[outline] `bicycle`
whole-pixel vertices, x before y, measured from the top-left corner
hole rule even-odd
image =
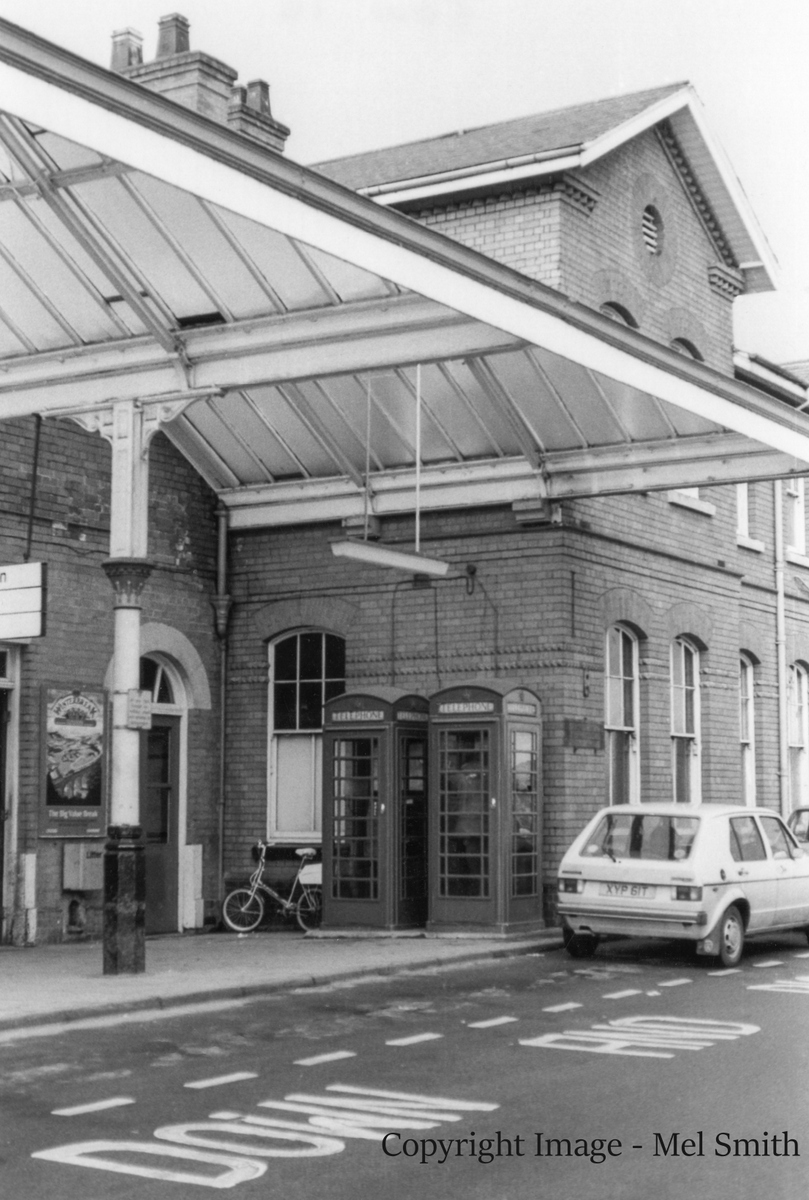
[[[309,862],[318,852],[312,847],[298,848],[295,853],[301,858],[289,895],[285,898],[263,879],[267,851],[271,843],[261,841],[252,849],[258,865],[250,877],[249,885],[237,888],[228,893],[222,904],[222,919],[227,928],[236,933],[249,933],[259,926],[265,915],[265,895],[273,901],[285,917],[295,916],[300,927],[306,932],[319,927],[322,916],[322,864]]]

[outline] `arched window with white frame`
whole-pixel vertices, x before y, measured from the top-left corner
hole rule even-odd
[[[671,717],[673,796],[675,803],[698,804],[701,798],[700,732],[700,657],[698,648],[686,637],[678,637],[671,643]]]
[[[789,772],[789,803],[791,809],[804,806],[809,802],[809,773],[807,769],[807,746],[809,746],[809,673],[804,663],[793,663],[789,669],[787,692],[787,717]]]
[[[638,803],[640,798],[638,718],[639,702],[638,642],[634,634],[622,625],[616,625],[607,630],[606,643],[605,700],[605,733],[607,768],[607,799],[609,804]]]
[[[741,751],[741,789],[742,803],[749,806],[756,805],[755,734],[754,684],[755,676],[754,663],[748,655],[740,654],[739,684],[740,747]]]
[[[345,642],[342,637],[319,630],[310,629],[287,634],[269,645],[269,789],[268,836],[278,842],[320,841],[322,798],[322,724],[324,703],[345,691]]]

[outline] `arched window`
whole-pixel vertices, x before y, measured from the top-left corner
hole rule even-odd
[[[639,801],[638,706],[638,643],[636,637],[624,627],[617,625],[607,631],[606,645],[605,700],[605,735],[607,755],[607,798],[609,804],[635,803]]]
[[[754,666],[752,661],[747,655],[741,654],[740,659],[739,692],[742,802],[747,805],[756,805],[755,750],[754,674]]]
[[[791,809],[806,805],[808,796],[807,749],[809,742],[809,674],[803,663],[795,663],[790,666],[787,691],[789,775],[789,800]]]
[[[699,803],[701,798],[700,747],[700,726],[699,651],[687,638],[678,637],[671,644],[671,715],[673,798],[677,803]]]
[[[307,630],[284,636],[269,646],[269,798],[268,835],[279,841],[319,840],[321,829],[322,767],[322,719],[324,702],[345,691],[345,642],[341,637],[316,630]]]
[[[153,705],[158,704],[174,705],[175,701],[174,687],[169,673],[164,664],[156,658],[148,657],[142,657],[140,661],[140,688],[150,692]]]
[[[600,312],[618,323],[634,329],[639,327],[636,320],[626,307],[616,302],[609,301],[600,306]]]
[[[703,356],[694,344],[689,339],[678,337],[671,340],[670,347],[684,357],[690,358],[695,361],[703,361]]]

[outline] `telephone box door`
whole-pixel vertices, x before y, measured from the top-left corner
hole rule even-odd
[[[431,891],[431,923],[446,925],[491,925],[497,921],[499,871],[497,848],[499,841],[496,768],[498,762],[497,729],[494,723],[439,726],[437,730],[436,786],[433,813],[432,861],[434,881]]]

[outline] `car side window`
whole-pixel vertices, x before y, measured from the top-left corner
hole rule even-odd
[[[731,855],[735,861],[758,861],[765,860],[767,856],[761,836],[753,818],[745,816],[730,818],[730,845]]]
[[[788,836],[780,821],[776,817],[762,816],[760,821],[770,846],[773,859],[791,858],[791,848]]]
[[[795,812],[790,820],[790,826],[794,834],[798,839],[805,840],[809,840],[809,809],[802,809]]]

